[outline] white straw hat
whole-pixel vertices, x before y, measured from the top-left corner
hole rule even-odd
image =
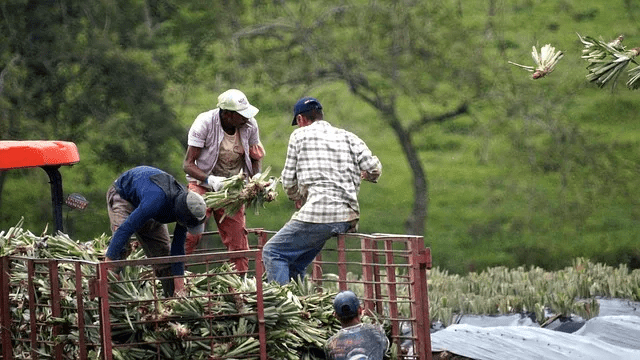
[[[259,109],[249,103],[244,93],[239,90],[235,89],[230,89],[219,95],[217,107],[223,109],[237,112],[246,118],[253,118],[259,111]]]

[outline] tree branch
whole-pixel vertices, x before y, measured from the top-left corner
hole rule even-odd
[[[273,23],[269,24],[263,24],[240,30],[236,32],[232,35],[232,40],[235,44],[240,38],[252,38],[269,35],[270,36],[282,40],[282,36],[278,32],[278,30],[282,30],[295,31],[295,27],[291,25],[284,23]]]
[[[429,117],[425,116],[417,122],[409,126],[408,130],[411,132],[417,131],[424,126],[428,124],[435,123],[441,123],[445,121],[463,114],[468,113],[468,103],[463,103],[456,109],[452,111],[445,113],[439,115],[434,117]]]

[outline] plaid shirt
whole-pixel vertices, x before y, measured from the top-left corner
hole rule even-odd
[[[323,223],[346,222],[358,219],[360,211],[357,197],[361,181],[361,171],[368,172],[368,179],[375,182],[380,174],[382,166],[377,157],[373,155],[365,143],[353,133],[331,126],[327,121],[319,120],[307,126],[296,129],[290,136],[285,164],[282,173],[282,184],[289,198],[294,201],[301,201],[305,204],[293,215],[291,219],[313,223]]]

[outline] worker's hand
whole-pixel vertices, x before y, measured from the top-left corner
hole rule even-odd
[[[175,278],[174,279],[174,296],[179,297],[185,297],[187,294],[184,283],[184,278],[182,277],[177,277]]]
[[[118,281],[122,280],[122,273],[123,269],[122,267],[112,268],[110,266],[109,270],[115,277]],[[110,262],[115,260],[108,258],[110,257],[105,256],[105,262]]]
[[[207,179],[207,185],[215,192],[219,191],[223,186],[223,180],[226,178],[220,176],[210,175]]]
[[[361,171],[361,179],[364,180],[375,183],[377,183],[381,173],[379,169],[375,169],[371,171]]]

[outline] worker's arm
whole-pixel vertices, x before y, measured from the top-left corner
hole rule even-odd
[[[361,139],[354,135],[351,139],[351,144],[352,152],[357,156],[357,162],[361,172],[361,179],[367,181],[376,183],[381,175],[382,169],[382,164],[376,155],[375,157],[365,143]]]
[[[306,201],[307,194],[307,190],[306,186],[300,186],[298,182],[296,170],[298,161],[297,156],[298,152],[293,137],[290,138],[285,163],[281,176],[282,185],[289,199],[294,201],[297,209],[300,209]]]
[[[208,175],[197,166],[195,162],[201,154],[202,148],[192,146],[188,146],[183,163],[183,169],[185,173],[196,179],[200,180],[202,182],[206,183]]]
[[[249,174],[252,176],[261,172],[262,160],[265,154],[265,150],[261,142],[259,134],[259,128],[257,123],[255,119],[251,119],[249,129],[249,137],[248,141],[249,145],[249,155],[251,160],[252,168],[252,174]]]
[[[187,228],[177,223],[176,222],[173,239],[171,245],[170,255],[177,256],[185,255],[185,241],[187,232]],[[172,275],[174,275],[174,294],[177,296],[186,296],[184,288],[184,262],[178,262],[176,263],[172,263],[171,267]]]
[[[252,167],[252,176],[261,173],[262,159],[264,156],[264,149],[261,144],[257,144],[250,147],[250,156]]]

